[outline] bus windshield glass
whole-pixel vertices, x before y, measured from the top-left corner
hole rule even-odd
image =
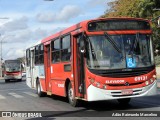
[[[5,62],[5,68],[6,72],[16,72],[21,70],[20,66],[21,68],[21,66],[20,62],[16,61],[11,61],[9,62]]]
[[[94,69],[118,69],[137,68],[148,67],[153,65],[154,64],[153,53],[152,42],[151,37],[150,35],[142,34],[134,34],[130,35],[108,35],[111,37],[112,41],[111,43],[109,39],[109,38],[104,35],[98,35],[90,36],[88,40],[89,41],[87,45],[88,52],[87,55],[87,64],[89,68]],[[118,49],[122,52],[117,51],[117,47]],[[113,41],[116,45],[116,48],[115,46],[113,43]]]

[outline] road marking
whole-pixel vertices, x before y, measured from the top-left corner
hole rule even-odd
[[[27,90],[31,90],[31,88],[25,88],[21,89],[10,89],[0,90],[1,91],[18,91]]]
[[[15,93],[7,93],[10,95],[14,96],[16,98],[22,98],[24,97]]]
[[[31,96],[36,97],[38,97],[37,94],[35,94],[31,92],[22,92],[24,93]]]
[[[4,96],[0,95],[0,99],[6,99]]]

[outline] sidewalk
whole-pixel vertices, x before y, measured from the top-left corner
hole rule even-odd
[[[160,79],[157,79],[157,88],[160,88]]]
[[[156,67],[157,78],[159,78],[160,80],[160,67]]]
[[[157,87],[160,88],[160,67],[156,67],[157,79]]]

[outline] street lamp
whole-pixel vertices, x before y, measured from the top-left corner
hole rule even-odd
[[[1,51],[0,64],[0,77],[2,77],[2,38],[1,40]],[[5,20],[10,18],[6,17],[0,17],[0,19],[4,19],[2,20],[6,19]],[[1,37],[1,33],[0,35]]]

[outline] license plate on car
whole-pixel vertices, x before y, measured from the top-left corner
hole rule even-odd
[[[125,90],[122,90],[122,95],[132,95],[133,94],[133,90],[129,89]]]

